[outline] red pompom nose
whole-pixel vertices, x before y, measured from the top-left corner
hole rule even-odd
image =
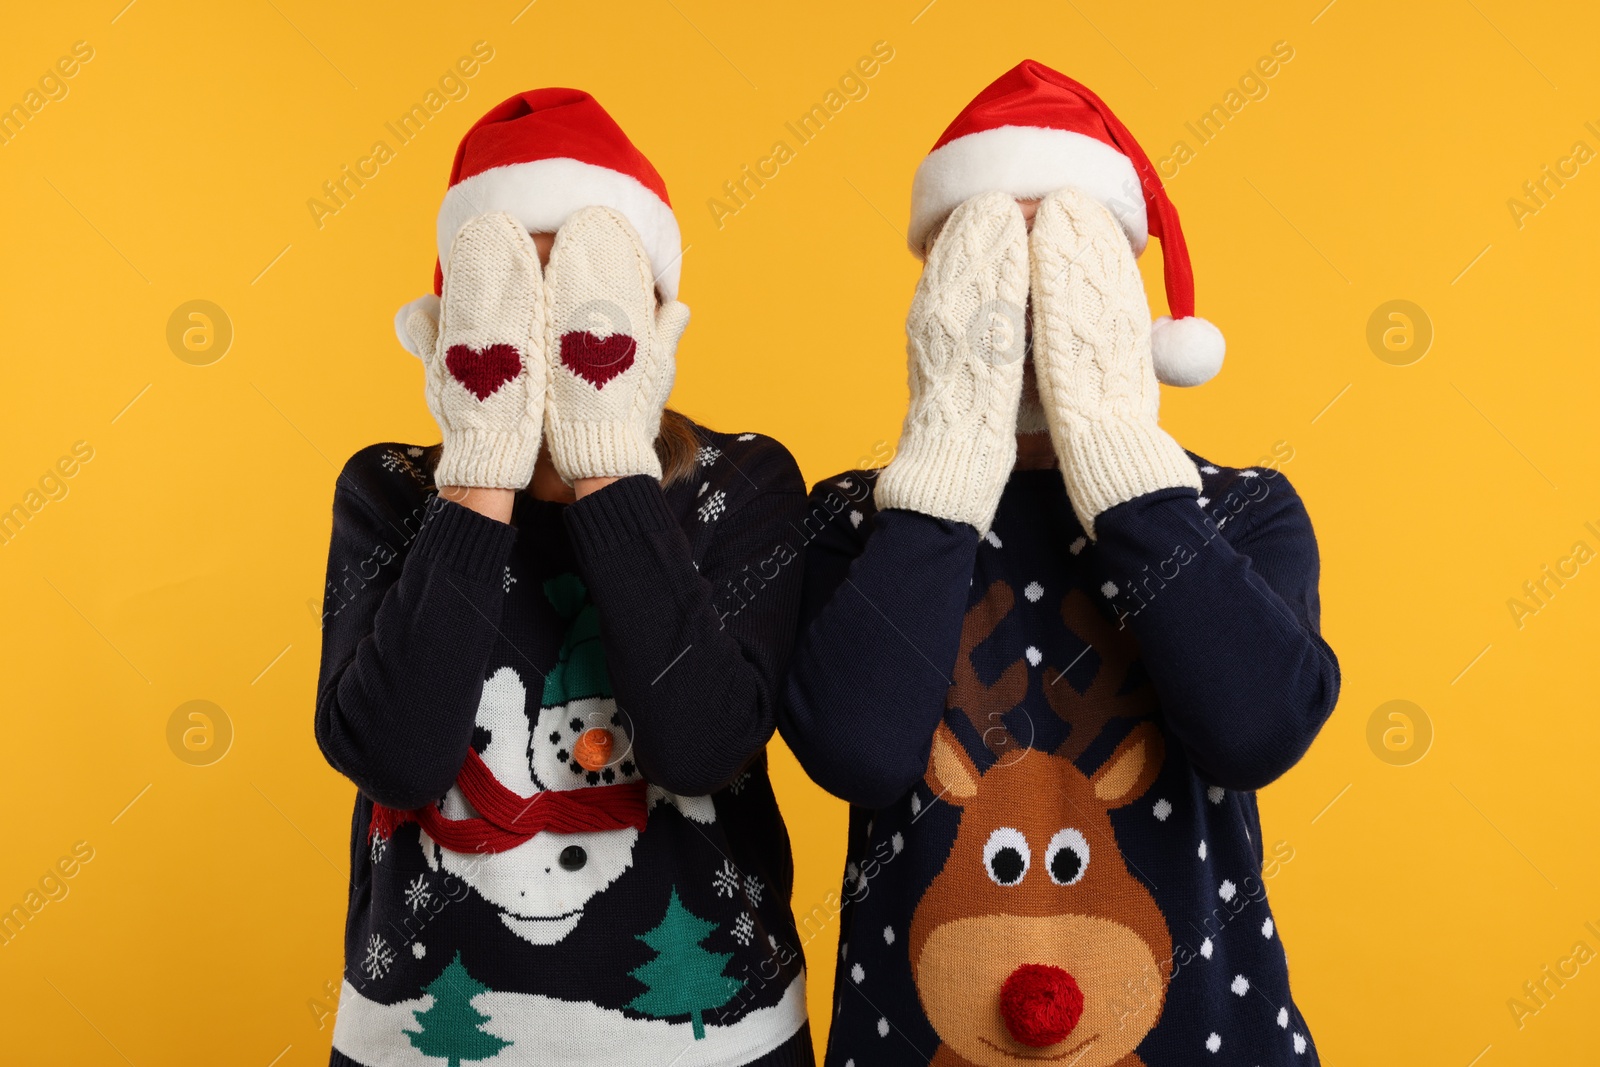
[[[1050,1046],[1065,1039],[1076,1026],[1083,1011],[1084,997],[1074,978],[1062,968],[1050,965],[1026,964],[1016,969],[1003,984],[1000,996],[1002,1017],[1011,1036],[1020,1043],[1035,1048]]]

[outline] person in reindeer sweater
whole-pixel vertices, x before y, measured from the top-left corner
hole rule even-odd
[[[801,568],[770,565],[806,498],[796,463],[779,443],[752,433],[718,434],[664,408],[688,311],[677,299],[679,235],[661,178],[592,97],[571,89],[524,92],[491,110],[462,139],[439,218],[437,289],[396,316],[402,342],[420,358],[442,445],[378,444],[356,453],[339,476],[334,503],[315,735],[328,761],[356,784],[344,974],[331,1055],[332,1065],[621,1064],[793,1067],[812,1064],[801,957],[790,907],[793,863],[764,760],[798,603]]]
[[[851,805],[829,1067],[1010,1065],[1045,1061],[1079,1066],[1316,1063],[1316,1050],[1290,991],[1286,959],[1264,882],[1293,849],[1263,842],[1254,793],[1299,760],[1336,703],[1337,660],[1319,635],[1318,552],[1306,510],[1284,476],[1268,468],[1227,469],[1187,452],[1157,423],[1158,383],[1197,384],[1221,365],[1221,333],[1193,315],[1192,279],[1176,213],[1139,145],[1091,91],[1031,60],[992,83],[953,122],[916,174],[910,240],[925,264],[907,322],[911,399],[897,453],[884,471],[846,471],[813,489],[801,636],[792,661],[779,728],[813,779]],[[1171,318],[1152,324],[1135,257],[1151,234],[1162,239]]]

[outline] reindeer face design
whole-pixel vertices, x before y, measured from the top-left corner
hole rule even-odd
[[[1133,1066],[1141,1063],[1134,1050],[1162,1014],[1172,942],[1163,916],[1146,887],[1131,874],[1116,843],[1109,812],[1137,800],[1154,782],[1164,758],[1162,734],[1145,715],[1152,708],[1147,686],[1123,692],[1136,651],[1080,593],[1066,597],[1063,618],[1099,655],[1095,680],[1081,690],[1060,678],[1045,690],[1052,709],[1071,729],[1054,753],[1018,746],[1000,720],[1028,694],[1028,669],[1019,659],[987,685],[978,678],[970,656],[1010,611],[1015,600],[1008,586],[996,581],[967,614],[948,707],[968,719],[997,760],[981,773],[949,726],[941,723],[934,737],[926,781],[941,800],[961,809],[961,823],[951,852],[914,913],[907,943],[913,976],[925,1012],[942,1042],[936,1063],[1002,1067],[1027,1062],[1058,1062],[1072,1067]],[[1139,720],[1097,771],[1086,775],[1075,763],[1112,719]]]
[[[430,866],[456,874],[499,910],[508,929],[533,944],[556,944],[576,927],[589,900],[614,882],[631,864],[637,829],[565,834],[541,832],[514,848],[498,853],[461,853],[446,849],[422,834],[423,849]],[[608,705],[609,709],[560,707],[542,709],[536,726],[529,723],[524,685],[514,669],[502,666],[485,684],[476,718],[474,747],[498,780],[532,801],[543,788],[581,788],[583,779],[572,774],[567,761],[553,758],[560,745],[549,740],[559,718],[562,737],[593,738],[597,716],[609,721],[616,708],[610,698],[583,703]],[[452,787],[440,803],[441,813],[452,820],[477,816],[457,785]],[[591,744],[595,754],[621,755],[626,745]],[[569,722],[578,721],[581,728],[574,732]]]
[[[1142,1040],[1161,1012],[1170,942],[1164,919],[1147,890],[1129,873],[1115,845],[1108,811],[1136,799],[1153,781],[1163,755],[1160,733],[1150,722],[1137,727],[1099,771],[1088,777],[1063,758],[1021,748],[981,775],[945,725],[936,736],[927,782],[945,801],[963,808],[957,843],[915,914],[908,941],[914,977],[925,1012],[945,1044],[970,1063],[997,1067],[1028,1061],[1058,1061],[1084,1067],[1118,1063]]]

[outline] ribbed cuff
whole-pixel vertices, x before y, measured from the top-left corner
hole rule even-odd
[[[434,475],[435,485],[523,490],[530,482],[541,444],[541,434],[536,430],[526,433],[518,431],[507,432],[472,429],[452,431],[445,435],[439,463]]]
[[[904,509],[951,521],[971,524],[981,535],[988,532],[1015,461],[1015,438],[1005,438],[993,443],[970,439],[943,437],[931,440],[921,438],[905,442],[879,478],[874,492],[878,507]]]
[[[413,554],[441,564],[471,580],[488,581],[499,577],[503,572],[518,533],[513,525],[501,522],[435,495],[431,500],[420,531],[411,550]]]
[[[677,523],[667,504],[664,492],[656,479],[644,474],[621,479],[577,501],[566,509],[565,521],[579,551],[608,551],[668,529],[677,529]]]
[[[1109,508],[1159,490],[1173,488],[1201,489],[1200,472],[1183,448],[1153,421],[1107,419],[1068,426],[1064,442],[1057,441],[1064,480],[1075,511],[1089,536],[1095,537],[1094,519]]]
[[[549,430],[549,441],[552,457],[559,474],[569,482],[588,477],[626,477],[643,474],[659,480],[662,472],[660,462],[653,445],[626,423],[609,421],[585,422],[552,421]]]

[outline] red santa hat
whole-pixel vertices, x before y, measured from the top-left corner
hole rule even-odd
[[[1165,384],[1187,386],[1205,383],[1219,371],[1226,346],[1216,326],[1194,315],[1194,286],[1190,260],[1176,210],[1144,151],[1104,102],[1083,85],[1035,61],[1025,60],[990,84],[959,113],[917,169],[913,186],[909,244],[918,257],[924,256],[929,236],[958,204],[978,194],[999,190],[1021,199],[1039,198],[1059,188],[1074,187],[1104,203],[1120,222],[1136,254],[1143,251],[1151,234],[1162,241],[1165,283],[1170,315],[1157,320],[1151,338],[1157,377]]]
[[[623,215],[639,234],[654,270],[657,290],[664,300],[677,298],[682,238],[661,176],[599,103],[585,91],[566,88],[545,88],[520,93],[495,106],[467,131],[456,150],[448,187],[437,217],[437,257],[432,294],[406,304],[395,316],[396,333],[408,351],[413,346],[403,325],[413,309],[422,305],[435,315],[442,288],[442,265],[460,228],[473,216],[496,211],[508,212],[532,232],[555,232],[575,210],[588,206],[608,206]]]

